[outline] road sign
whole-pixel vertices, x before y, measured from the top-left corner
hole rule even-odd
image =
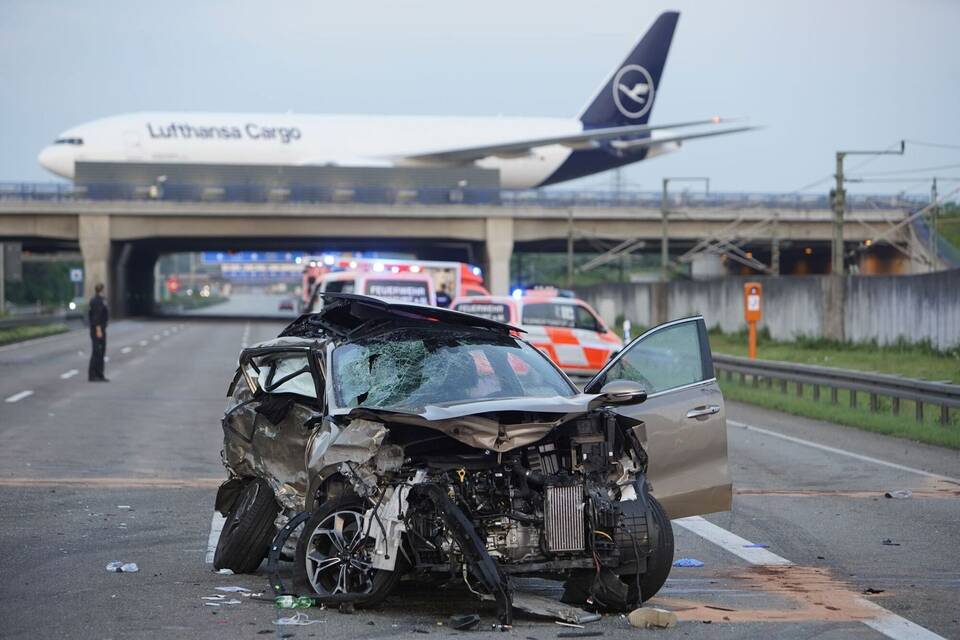
[[[83,282],[83,269],[79,268],[71,268],[69,273],[70,277],[70,281],[73,283],[79,283]]]

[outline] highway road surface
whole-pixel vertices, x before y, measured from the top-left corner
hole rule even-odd
[[[242,586],[257,594],[268,589],[264,576],[217,576],[208,562],[216,485],[226,476],[219,459],[224,396],[240,347],[276,335],[281,322],[185,318],[113,323],[108,338],[107,385],[85,381],[89,342],[82,330],[0,349],[0,638],[279,638],[272,602],[240,595],[236,605],[206,606],[217,587]],[[639,632],[616,614],[586,626],[608,638],[632,638],[644,633],[666,638],[960,638],[960,453],[732,404],[728,407],[731,467],[736,491],[733,512],[674,522],[678,556],[702,560],[703,568],[676,568],[655,603],[678,612],[678,627],[655,632]],[[445,624],[449,614],[480,612],[485,626],[495,621],[491,606],[478,604],[464,588],[454,587],[440,593],[411,585],[379,609],[347,615],[334,610],[308,609],[311,625],[282,629],[296,638],[441,638],[452,632]],[[546,639],[572,630],[522,615],[508,637]],[[138,563],[139,573],[108,573],[103,567],[113,560]],[[884,490],[911,489],[910,499],[885,499]],[[540,591],[556,592],[552,583],[538,583]]]

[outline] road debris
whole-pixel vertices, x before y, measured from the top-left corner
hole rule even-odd
[[[219,586],[214,589],[225,593],[239,593],[250,592],[250,589],[240,586]]]
[[[236,599],[219,599],[215,598],[211,601],[211,597],[205,597],[201,599],[208,600],[208,601],[203,603],[205,606],[218,607],[222,605],[237,605],[241,604],[241,601]]]
[[[281,596],[276,596],[274,600],[276,608],[281,609],[286,609],[309,608],[315,605],[314,599],[306,596],[280,595]]]
[[[862,593],[870,595],[881,594],[879,593],[884,593],[885,589],[865,588]]]
[[[704,566],[703,562],[693,558],[685,558],[676,559],[673,564],[674,567],[691,567],[698,568]]]
[[[677,617],[674,612],[655,607],[643,607],[633,611],[626,617],[632,626],[640,628],[669,628],[677,625]]]
[[[215,571],[215,573],[222,575],[234,575],[234,573],[232,570],[225,568]]]
[[[321,620],[311,619],[305,612],[295,612],[292,616],[280,618],[278,618],[272,622],[277,625],[305,626],[324,622]]]
[[[756,548],[765,549],[769,548],[769,544],[759,543],[749,543],[751,544],[746,544],[742,546],[745,548]]]
[[[132,511],[133,507],[129,505],[117,505],[116,509],[123,510],[128,510]]]
[[[457,615],[449,617],[449,626],[456,630],[469,630],[474,629],[479,626],[481,619],[478,614],[466,614],[462,615]]]
[[[886,498],[893,499],[906,499],[911,498],[913,494],[910,490],[906,489],[901,489],[899,490],[894,490],[885,492],[884,495]]]
[[[887,538],[882,541],[882,544],[886,546],[901,546],[900,543],[895,542],[891,539]]]
[[[121,561],[112,561],[105,566],[106,571],[117,573],[134,573],[139,571],[139,566],[135,563],[125,563]]]

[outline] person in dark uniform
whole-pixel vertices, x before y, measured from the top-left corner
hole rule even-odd
[[[89,303],[88,316],[92,345],[88,376],[91,382],[107,382],[104,373],[104,363],[106,344],[106,331],[109,315],[107,306],[103,296],[104,285],[99,283],[95,285],[95,294]]]

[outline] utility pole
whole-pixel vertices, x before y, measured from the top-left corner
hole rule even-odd
[[[574,262],[573,258],[574,252],[574,239],[573,216],[573,211],[571,208],[568,212],[567,248],[567,288],[570,289],[573,287],[574,270]]]
[[[831,273],[843,276],[844,270],[843,241],[843,233],[845,202],[843,164],[845,153],[838,151],[836,155],[836,170],[835,175],[836,183],[832,205],[833,212],[832,249]]]
[[[937,269],[938,260],[937,221],[939,211],[937,183],[937,177],[932,178],[931,195],[930,228],[929,238],[931,263],[930,261],[930,270],[933,271]]]
[[[6,276],[5,271],[5,246],[3,242],[0,242],[0,315],[4,314],[6,309],[5,294],[5,280]]]
[[[904,155],[905,141],[901,140],[899,150],[895,151],[888,150],[872,151],[836,151],[836,168],[835,177],[836,181],[832,206],[833,216],[832,253],[832,264],[831,273],[843,276],[844,269],[843,230],[845,211],[844,169],[843,164],[846,155]]]
[[[670,181],[690,181],[705,182],[705,190],[708,195],[710,180],[708,177],[664,177],[662,181],[661,208],[661,280],[665,282],[669,280],[669,270],[670,266],[669,255],[669,240],[668,217],[669,213],[668,200],[668,190]]]
[[[780,250],[779,227],[779,212],[775,212],[773,220],[773,228],[771,248],[771,275],[776,276],[780,276]]]
[[[661,280],[665,282],[669,281],[669,276],[668,217],[667,199],[668,191],[669,178],[663,178],[662,183],[661,208]]]

